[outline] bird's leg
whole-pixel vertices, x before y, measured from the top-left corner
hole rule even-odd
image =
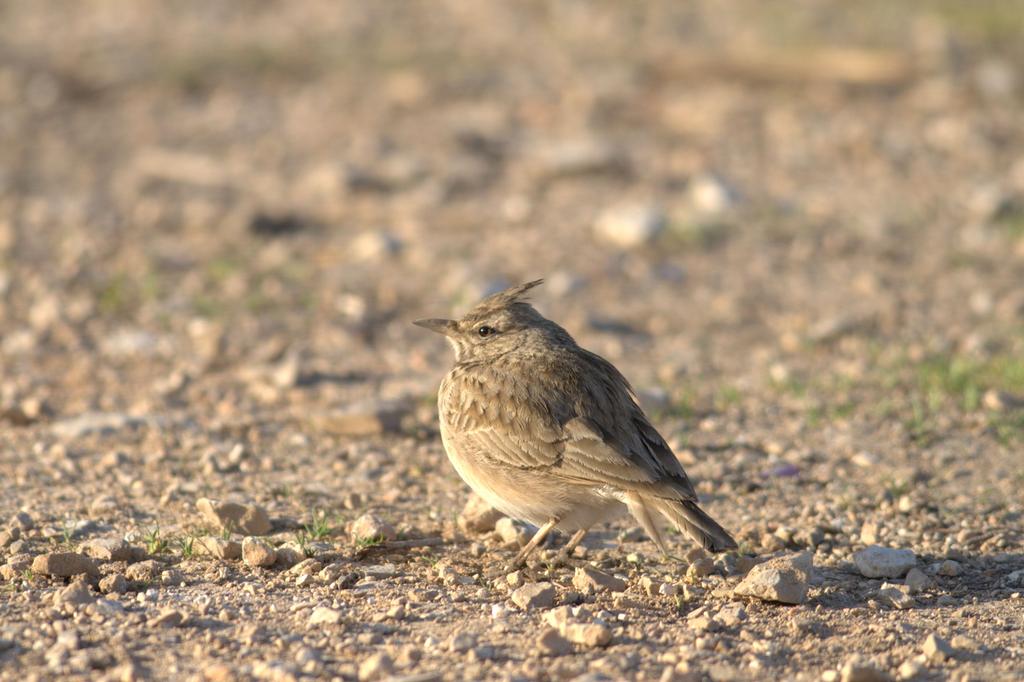
[[[527,544],[522,548],[513,561],[510,566],[510,571],[513,571],[523,566],[527,558],[537,546],[541,544],[558,522],[558,519],[553,518],[538,529],[538,530]]]
[[[560,565],[566,563],[573,553],[575,549],[583,539],[588,531],[588,529],[578,529],[571,537],[558,553],[555,559],[555,564]]]

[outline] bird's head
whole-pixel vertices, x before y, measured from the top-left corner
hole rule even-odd
[[[414,324],[445,335],[455,351],[456,362],[484,360],[536,344],[553,343],[574,343],[570,335],[561,327],[542,316],[524,297],[529,290],[541,284],[544,280],[535,280],[494,294],[484,299],[462,318],[457,320],[441,319],[436,318],[417,320]]]

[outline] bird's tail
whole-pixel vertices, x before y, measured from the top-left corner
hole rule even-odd
[[[625,496],[625,501],[630,512],[641,525],[647,534],[665,556],[669,556],[668,548],[656,521],[656,515],[652,515],[652,499],[635,492],[630,492]]]
[[[722,552],[737,548],[737,543],[729,533],[697,505],[695,501],[662,498],[646,497],[645,502],[669,519],[680,531],[684,532],[697,542],[706,550],[713,552]]]

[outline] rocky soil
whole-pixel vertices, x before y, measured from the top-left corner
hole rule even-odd
[[[1008,680],[1024,678],[1024,100],[1024,6],[1019,2],[529,2],[203,2],[198,0],[0,3],[0,679],[685,680]],[[675,535],[676,556],[666,559],[626,520],[599,529],[564,563],[555,541],[521,571],[497,573],[531,532],[475,501],[446,461],[437,433],[434,393],[452,358],[443,341],[408,323],[419,317],[457,315],[485,293],[541,276],[535,305],[623,370],[693,478],[708,510],[741,540],[740,552],[711,558]]]

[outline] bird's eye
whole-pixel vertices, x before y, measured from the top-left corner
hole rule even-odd
[[[495,333],[496,332],[495,328],[485,325],[478,327],[477,332],[480,337],[486,337]]]

